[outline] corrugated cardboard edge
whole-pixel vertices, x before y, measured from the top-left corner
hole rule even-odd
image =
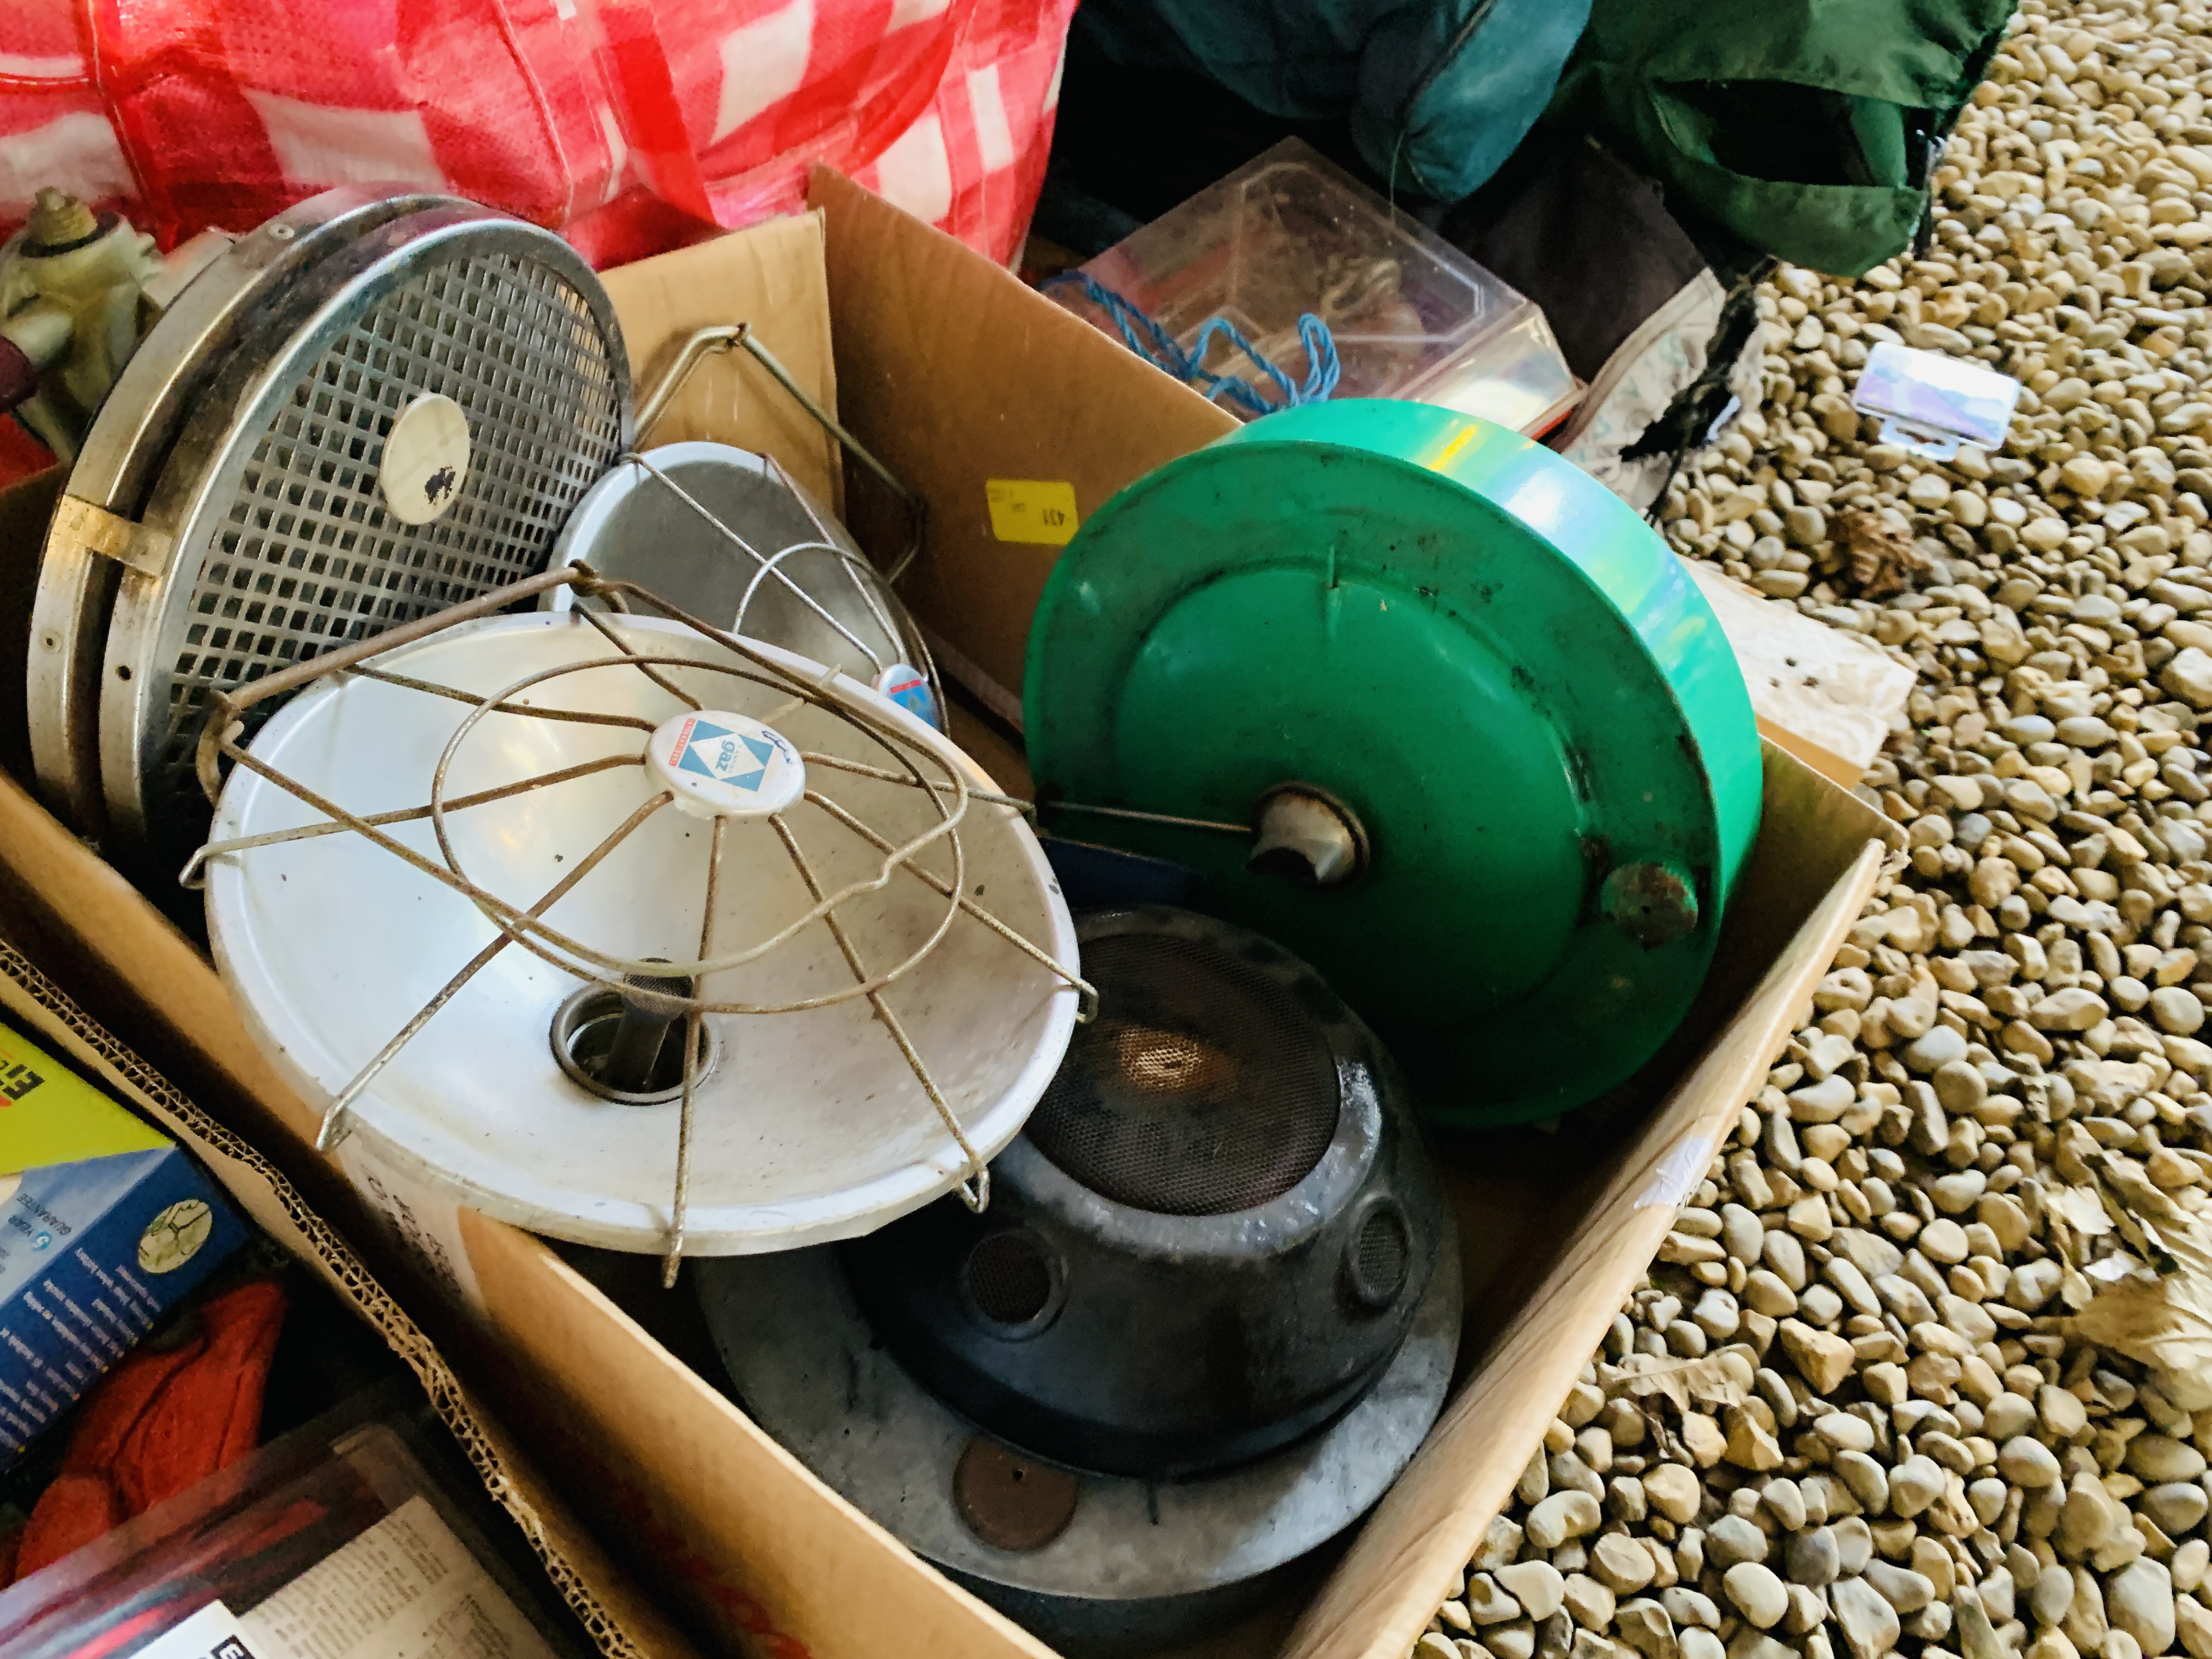
[[[0,820],[10,839],[7,858],[0,859],[0,918],[13,911],[73,945],[94,970],[122,983],[128,999],[150,1007],[169,1028],[190,1038],[223,1092],[252,1107],[262,1121],[251,1127],[312,1143],[318,1121],[251,1040],[232,1000],[204,955],[124,877],[72,835],[14,779],[0,772]],[[129,975],[109,964],[130,963]]]
[[[252,1220],[315,1270],[331,1291],[377,1331],[414,1374],[491,1496],[516,1523],[553,1585],[608,1659],[690,1659],[693,1649],[648,1601],[621,1583],[621,1573],[564,1508],[532,1495],[549,1490],[463,1386],[431,1342],[371,1275],[343,1238],[308,1206],[289,1182],[244,1139],[213,1121],[96,1023],[13,945],[0,939],[0,1012],[178,1139],[209,1168]]]
[[[1462,1574],[1492,1519],[1504,1505],[1558,1407],[1562,1353],[1580,1357],[1595,1352],[1613,1315],[1646,1272],[1683,1195],[1680,1181],[1665,1182],[1668,1164],[1688,1163],[1682,1149],[1699,1148],[1698,1176],[1799,1018],[1873,890],[1885,857],[1882,845],[1870,840],[1764,975],[1742,1013],[1668,1095],[1654,1121],[1612,1171],[1540,1287],[1476,1364],[1473,1380],[1449,1405],[1419,1454],[1373,1513],[1340,1566],[1295,1626],[1280,1659],[1401,1659]]]

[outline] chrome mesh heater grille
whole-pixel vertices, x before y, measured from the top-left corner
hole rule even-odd
[[[192,619],[172,671],[172,761],[186,761],[209,686],[227,687],[483,592],[540,569],[568,511],[618,454],[619,414],[605,342],[592,332],[581,299],[554,274],[510,258],[477,258],[429,268],[379,302],[331,349],[260,438],[222,524],[210,538],[187,605]],[[473,454],[458,503],[427,525],[404,525],[388,513],[376,487],[385,434],[408,402],[428,392],[452,396],[469,415]]]
[[[364,288],[363,302],[255,431],[231,486],[188,526],[162,623],[146,638],[141,697],[140,791],[149,840],[194,836],[208,810],[193,773],[194,752],[209,696],[542,570],[572,507],[621,454],[627,382],[618,339],[569,274],[532,253],[465,246],[426,249],[423,259]],[[432,522],[408,525],[390,512],[378,485],[386,440],[396,419],[416,398],[450,397],[468,416],[470,460],[453,505]]]

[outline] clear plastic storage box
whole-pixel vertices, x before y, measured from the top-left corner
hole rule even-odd
[[[1335,398],[1386,397],[1429,403],[1480,416],[1531,434],[1547,430],[1570,412],[1581,392],[1538,307],[1295,138],[1287,140],[1090,261],[1081,271],[1153,318],[1188,350],[1209,319],[1224,317],[1295,383],[1304,383],[1309,366],[1297,322],[1308,312],[1329,325],[1342,368]],[[1245,381],[1271,405],[1281,401],[1273,382],[1231,345],[1217,339],[1203,367]],[[1053,286],[1052,297],[1119,338],[1114,319],[1073,283]],[[1235,401],[1216,398],[1234,413],[1250,417]]]

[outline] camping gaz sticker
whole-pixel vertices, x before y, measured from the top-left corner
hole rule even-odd
[[[703,817],[759,817],[782,811],[799,799],[805,789],[805,767],[797,751],[786,738],[760,721],[741,714],[710,710],[679,716],[657,729],[647,747],[649,766],[681,808]]]
[[[905,663],[896,663],[882,671],[876,678],[873,690],[933,727],[938,724],[937,706],[927,678],[918,670]]]

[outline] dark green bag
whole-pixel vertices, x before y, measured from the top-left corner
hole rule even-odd
[[[1393,191],[1449,204],[1466,198],[1492,176],[1541,117],[1583,26],[1591,0],[1084,0],[1074,20],[1072,50],[1091,48],[1121,67],[1162,69],[1202,76],[1267,115],[1302,123],[1346,121],[1364,161]],[[1127,121],[1159,120],[1160,112],[1131,108]]]
[[[1754,246],[1830,275],[1854,276],[1911,246],[1929,210],[1928,183],[1943,143],[2002,39],[2014,0],[1600,0],[1554,100],[1553,117],[1594,130],[1707,216]]]

